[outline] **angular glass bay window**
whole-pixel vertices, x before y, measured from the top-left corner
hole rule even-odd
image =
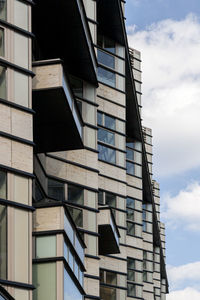
[[[7,20],[7,0],[0,0],[0,19],[5,20]]]
[[[116,74],[113,72],[107,70],[103,68],[99,67],[98,70],[98,80],[112,87],[115,87],[116,85]]]
[[[76,208],[70,207],[68,207],[68,209],[73,220],[77,227],[83,227],[83,214],[82,210]]]
[[[48,180],[48,193],[49,197],[53,198],[54,199],[59,201],[63,201],[64,199],[64,184],[61,182],[55,180],[49,179]]]
[[[73,281],[71,277],[65,269],[64,270],[64,300],[73,300],[71,299],[81,300],[83,299],[81,294]]]
[[[2,205],[0,205],[0,278],[2,279],[6,279],[7,277],[7,211],[6,206]]]
[[[115,57],[109,54],[98,49],[97,50],[97,55],[98,61],[99,63],[104,65],[110,68],[115,69]]]
[[[6,99],[7,98],[6,83],[6,68],[2,66],[0,66],[0,98]]]
[[[115,137],[114,133],[108,131],[101,128],[99,128],[98,131],[98,140],[105,143],[112,145],[115,145]]]
[[[98,144],[98,152],[99,150],[98,157],[99,159],[105,161],[115,164],[116,164],[116,150],[106,147],[102,145]]]
[[[69,183],[68,188],[68,201],[72,202],[76,204],[80,204],[83,205],[84,203],[84,189],[80,187],[74,185],[70,185]]]
[[[5,199],[7,198],[7,173],[1,170],[0,171],[0,198]]]

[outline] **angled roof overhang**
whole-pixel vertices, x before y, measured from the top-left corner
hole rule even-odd
[[[82,0],[56,0],[58,1],[50,0],[46,1],[36,0],[33,9],[33,32],[36,37],[36,43],[39,47],[38,52],[36,47],[34,55],[36,60],[40,60],[53,59],[58,57],[62,59],[69,73],[81,78],[98,86],[96,70],[97,62],[95,52],[92,44],[92,40]]]

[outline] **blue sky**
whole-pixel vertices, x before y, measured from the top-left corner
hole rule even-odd
[[[200,182],[200,140],[199,136],[200,120],[200,62],[199,58],[200,48],[200,5],[199,0],[127,0],[126,7],[126,22],[130,46],[140,51],[142,55],[143,83],[142,87],[143,93],[143,125],[151,127],[153,131],[154,157],[154,178],[159,181],[161,190],[161,217],[166,224],[167,244],[167,256],[168,274],[171,288],[166,300],[195,300],[200,299]]]

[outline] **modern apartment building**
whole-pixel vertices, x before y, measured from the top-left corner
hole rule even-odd
[[[133,49],[129,49],[124,20],[125,0],[60,0],[56,1],[28,0],[0,0],[0,299],[33,300],[80,300],[84,299],[121,300],[139,299],[150,300],[164,300],[168,291],[168,285],[165,267],[165,227],[160,221],[159,184],[152,179],[152,134],[150,128],[142,127],[141,118],[141,63],[140,52]]]

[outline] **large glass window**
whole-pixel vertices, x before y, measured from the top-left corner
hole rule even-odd
[[[135,142],[129,142],[127,143],[126,156],[126,165],[127,173],[134,176],[141,177],[142,175],[142,153],[138,151],[141,151],[140,144],[141,143]]]
[[[7,197],[7,173],[1,170],[0,171],[0,198],[6,199]]]
[[[0,19],[5,20],[7,20],[7,0],[0,0]]]
[[[116,74],[113,72],[107,70],[103,68],[99,67],[98,70],[98,80],[113,87],[117,86],[116,85]]]
[[[7,275],[7,211],[6,206],[0,205],[0,278],[2,279],[6,279]]]
[[[53,199],[61,201],[64,200],[64,184],[61,182],[55,180],[49,179],[48,180],[48,193],[49,197],[53,198]]]
[[[98,144],[98,152],[99,150],[98,158],[101,160],[109,162],[115,164],[116,162],[116,150],[106,147],[102,145]]]
[[[36,288],[33,292],[33,300],[39,300],[43,299],[44,300],[55,300],[56,298],[57,291],[56,290],[57,281],[56,276],[56,263],[40,263],[38,264],[34,264],[33,267],[33,283]]]
[[[74,185],[70,185],[69,183],[68,188],[68,201],[72,202],[76,204],[80,204],[83,205],[84,203],[84,189],[80,187]]]
[[[2,28],[0,28],[0,56],[4,56],[5,54],[5,46],[4,33],[4,29]]]
[[[116,129],[116,119],[113,117],[106,114],[100,113],[102,112],[97,112],[97,124],[101,126],[103,126],[109,129],[114,130]]]
[[[7,98],[6,85],[6,68],[1,66],[0,67],[0,98],[6,99]]]

